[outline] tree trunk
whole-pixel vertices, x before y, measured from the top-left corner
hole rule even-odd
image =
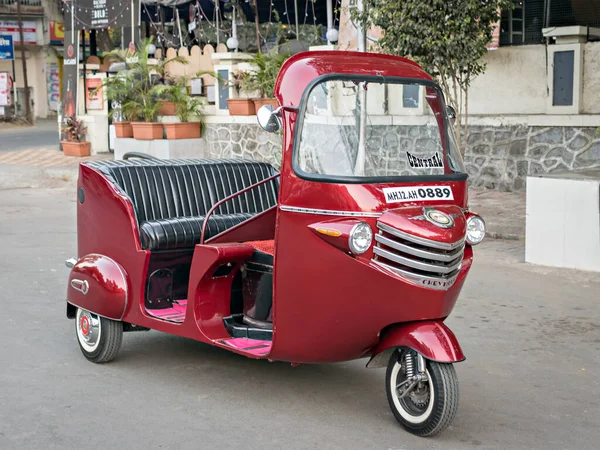
[[[24,88],[25,110],[25,118],[29,123],[33,122],[32,118],[32,114],[30,104],[29,89],[28,84],[27,67],[25,51],[24,42],[24,37],[22,20],[21,9],[21,0],[17,0],[17,10],[18,20],[19,34],[19,38],[21,45],[21,54],[22,64],[23,78]]]
[[[96,31],[96,44],[98,52],[102,53],[111,51],[114,47],[108,31],[108,29],[100,29]]]
[[[262,48],[260,36],[260,31],[259,22],[258,11],[257,0],[254,0],[254,4],[255,22],[256,31],[257,47],[257,52],[260,53],[262,52]]]

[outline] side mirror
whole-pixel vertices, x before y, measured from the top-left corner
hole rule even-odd
[[[271,105],[263,105],[257,112],[257,119],[259,124],[265,131],[270,132],[275,132],[279,130],[282,126],[281,117],[280,119],[279,107],[276,111]]]
[[[456,118],[457,115],[456,110],[453,106],[449,105],[447,105],[447,113],[448,117],[453,125],[455,124]]]

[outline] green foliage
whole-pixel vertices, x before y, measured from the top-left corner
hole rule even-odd
[[[352,19],[367,27],[374,26],[383,29],[383,35],[377,44],[378,50],[384,53],[410,57],[416,61],[431,75],[438,78],[446,96],[457,109],[457,124],[461,124],[464,104],[465,130],[466,135],[466,124],[468,91],[471,81],[485,70],[486,66],[482,59],[487,50],[486,45],[491,42],[494,24],[499,18],[499,10],[512,7],[512,0],[387,0],[383,2],[379,0],[363,0],[366,13],[361,13],[355,9],[351,11]]]
[[[127,70],[118,73],[123,81],[122,85],[115,81],[105,81],[105,85],[108,89],[107,96],[118,96],[121,100],[123,115],[127,118],[133,120],[142,120],[146,122],[154,122],[160,108],[159,100],[164,98],[170,91],[173,81],[168,75],[167,68],[170,63],[186,64],[187,62],[184,58],[178,57],[167,59],[151,60],[149,53],[149,47],[152,42],[152,38],[140,41],[137,51],[132,55],[128,50],[116,49],[109,53],[109,57],[126,63]]]
[[[82,120],[75,117],[68,117],[62,127],[62,133],[65,137],[66,141],[71,142],[83,142],[86,134],[87,129]]]
[[[202,118],[204,114],[203,108],[203,104],[200,98],[189,96],[187,87],[188,79],[187,77],[181,77],[174,81],[176,82],[168,88],[167,99],[175,103],[175,109],[176,115],[181,122],[189,122],[192,116],[199,116]]]
[[[230,79],[225,79],[223,80],[219,79],[222,83],[224,88],[230,88],[234,89],[238,96],[243,89],[244,91],[244,87],[247,86],[250,75],[250,73],[242,70],[238,70],[230,73]]]
[[[242,90],[246,92],[253,92],[258,91],[262,98],[274,98],[274,87],[277,76],[282,65],[289,56],[289,53],[279,53],[277,47],[268,53],[264,53],[260,52],[254,55],[251,61],[256,68],[254,71],[250,72],[248,76],[244,78],[240,85]]]

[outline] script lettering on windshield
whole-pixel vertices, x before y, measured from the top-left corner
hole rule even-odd
[[[452,189],[447,186],[434,185],[434,186],[407,187],[383,188],[383,192],[387,203],[416,201],[454,200]]]

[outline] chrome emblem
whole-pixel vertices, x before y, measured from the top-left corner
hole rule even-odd
[[[454,222],[453,218],[449,215],[437,210],[433,208],[424,208],[424,215],[425,219],[437,226],[444,228],[451,228],[454,226]]]
[[[71,287],[76,290],[82,293],[83,295],[87,295],[87,294],[89,290],[89,285],[87,281],[86,280],[72,279],[71,282]]]

